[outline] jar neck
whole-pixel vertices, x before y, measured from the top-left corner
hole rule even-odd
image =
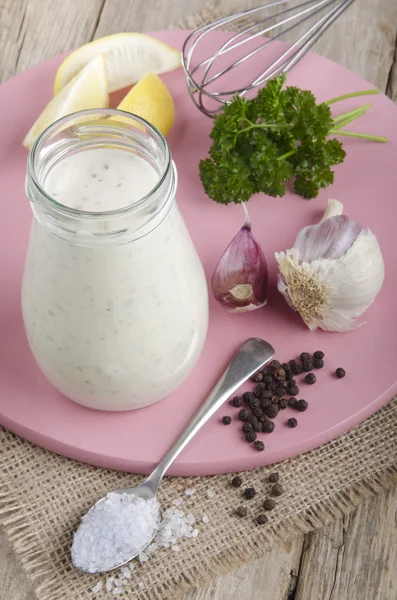
[[[93,246],[112,243],[126,243],[144,236],[157,227],[167,214],[174,200],[177,181],[175,166],[172,162],[168,145],[162,135],[153,127],[143,119],[121,111],[106,109],[94,109],[73,114],[53,124],[37,139],[29,154],[26,182],[26,192],[37,220],[52,233],[75,244]],[[49,194],[45,187],[46,178],[51,170],[61,161],[72,155],[104,148],[108,151],[116,150],[128,152],[140,157],[152,167],[158,176],[158,182],[150,192],[129,205],[120,208],[95,212],[82,210],[68,206],[59,202]]]

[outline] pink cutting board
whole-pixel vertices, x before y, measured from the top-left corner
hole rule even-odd
[[[397,262],[396,235],[397,213],[397,107],[384,95],[348,101],[334,107],[335,114],[369,101],[373,103],[372,111],[350,128],[389,137],[388,145],[343,138],[347,156],[344,164],[337,168],[336,183],[310,202],[290,193],[283,198],[255,197],[249,202],[254,234],[268,257],[271,289],[268,306],[251,314],[229,315],[211,298],[209,331],[203,353],[193,373],[173,395],[148,409],[121,413],[104,413],[83,408],[61,396],[46,381],[34,363],[23,330],[20,305],[20,286],[32,212],[24,193],[27,151],[21,146],[24,135],[51,97],[54,74],[62,58],[57,57],[21,74],[0,87],[0,199],[1,221],[0,256],[1,291],[0,300],[0,423],[30,441],[71,458],[101,466],[146,474],[155,466],[202,402],[235,351],[246,338],[256,336],[266,339],[275,347],[278,359],[287,360],[304,351],[324,350],[327,367],[318,373],[318,383],[313,386],[301,385],[301,395],[309,401],[308,412],[295,414],[290,408],[279,413],[274,434],[259,434],[267,449],[260,453],[241,440],[240,422],[235,420],[228,428],[219,423],[223,414],[235,415],[237,410],[225,404],[184,451],[169,471],[175,475],[207,475],[247,469],[289,458],[329,441],[368,417],[390,399],[397,390]],[[378,236],[386,264],[385,284],[375,303],[366,313],[367,324],[355,331],[343,334],[309,332],[275,289],[276,273],[273,252],[291,247],[299,228],[319,220],[330,196],[343,201],[347,214],[369,227]],[[175,99],[176,121],[169,140],[179,174],[178,201],[204,266],[209,281],[218,259],[243,222],[243,209],[236,205],[222,206],[208,199],[203,192],[198,175],[198,159],[206,156],[212,122],[195,108],[187,93],[183,71],[179,71],[163,76]],[[370,87],[368,83],[341,67],[319,56],[310,54],[289,74],[287,83],[312,89],[319,100]],[[187,31],[155,33],[159,38],[176,47],[181,47]],[[230,34],[214,33],[208,40],[208,48],[217,47]],[[341,365],[348,372],[344,380],[337,380],[331,373]],[[284,424],[293,413],[299,420],[298,428],[291,430]],[[244,67],[257,71],[261,58],[257,57]]]

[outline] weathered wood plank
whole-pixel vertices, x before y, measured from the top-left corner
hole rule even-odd
[[[365,502],[351,515],[316,533],[306,536],[296,590],[293,600],[361,600],[365,597],[369,600],[395,600],[397,592],[397,578],[396,574],[397,556],[397,487],[391,490],[380,494],[375,498]]]
[[[95,33],[101,11],[105,0],[70,0],[66,2],[62,0],[7,0],[3,5],[0,15],[0,40],[1,44],[0,61],[0,81],[7,79],[12,75],[55,55],[78,46],[92,39]]]
[[[205,587],[186,595],[185,600],[287,600],[294,592],[300,562],[303,540],[303,536],[287,543],[282,546],[274,548],[266,553],[263,558],[250,562],[226,575],[219,577]]]

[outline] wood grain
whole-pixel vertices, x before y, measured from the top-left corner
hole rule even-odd
[[[295,539],[283,547],[274,548],[263,557],[217,579],[205,587],[187,595],[185,600],[363,600],[397,600],[397,488],[366,502],[349,517],[308,536]],[[0,0],[0,81],[58,53],[71,49],[100,36],[124,30],[146,31],[169,28],[190,14],[201,11],[205,6],[213,6],[229,12],[257,6],[259,0],[101,0]],[[359,74],[388,93],[393,100],[397,102],[397,0],[357,0],[315,46],[316,51],[336,61]],[[0,535],[0,600],[34,600],[29,584],[4,537]]]

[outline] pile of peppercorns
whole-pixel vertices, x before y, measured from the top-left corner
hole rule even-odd
[[[267,512],[275,509],[276,505],[275,497],[279,497],[285,492],[279,480],[279,475],[277,472],[273,472],[268,476],[268,481],[271,485],[270,492],[270,497],[266,497],[262,504],[263,510]],[[248,487],[244,489],[242,496],[245,500],[251,500],[257,496],[257,490],[253,487]],[[254,521],[257,525],[262,525],[268,523],[268,518],[264,511],[255,516]],[[247,517],[249,512],[247,505],[240,505],[235,511],[236,515],[242,518]],[[240,476],[236,476],[231,480],[231,485],[236,488],[240,488],[244,482]]]
[[[276,427],[273,421],[282,409],[290,407],[299,412],[307,411],[308,405],[307,400],[295,398],[300,392],[295,376],[306,373],[303,379],[305,383],[311,385],[315,383],[317,379],[312,369],[320,369],[324,367],[324,353],[318,350],[312,355],[306,352],[301,353],[299,361],[294,359],[282,364],[277,360],[273,360],[266,368],[255,373],[252,379],[257,384],[254,390],[243,393],[242,397],[236,396],[229,402],[232,406],[240,409],[236,418],[244,423],[241,429],[247,442],[253,445],[256,450],[261,451],[265,449],[264,441],[257,440],[257,433],[272,433]],[[285,423],[288,427],[295,428],[298,424],[297,418],[291,417]],[[344,369],[338,368],[335,372],[336,378],[342,378],[345,374]],[[222,421],[226,426],[231,423],[232,419],[229,415],[222,417]]]

